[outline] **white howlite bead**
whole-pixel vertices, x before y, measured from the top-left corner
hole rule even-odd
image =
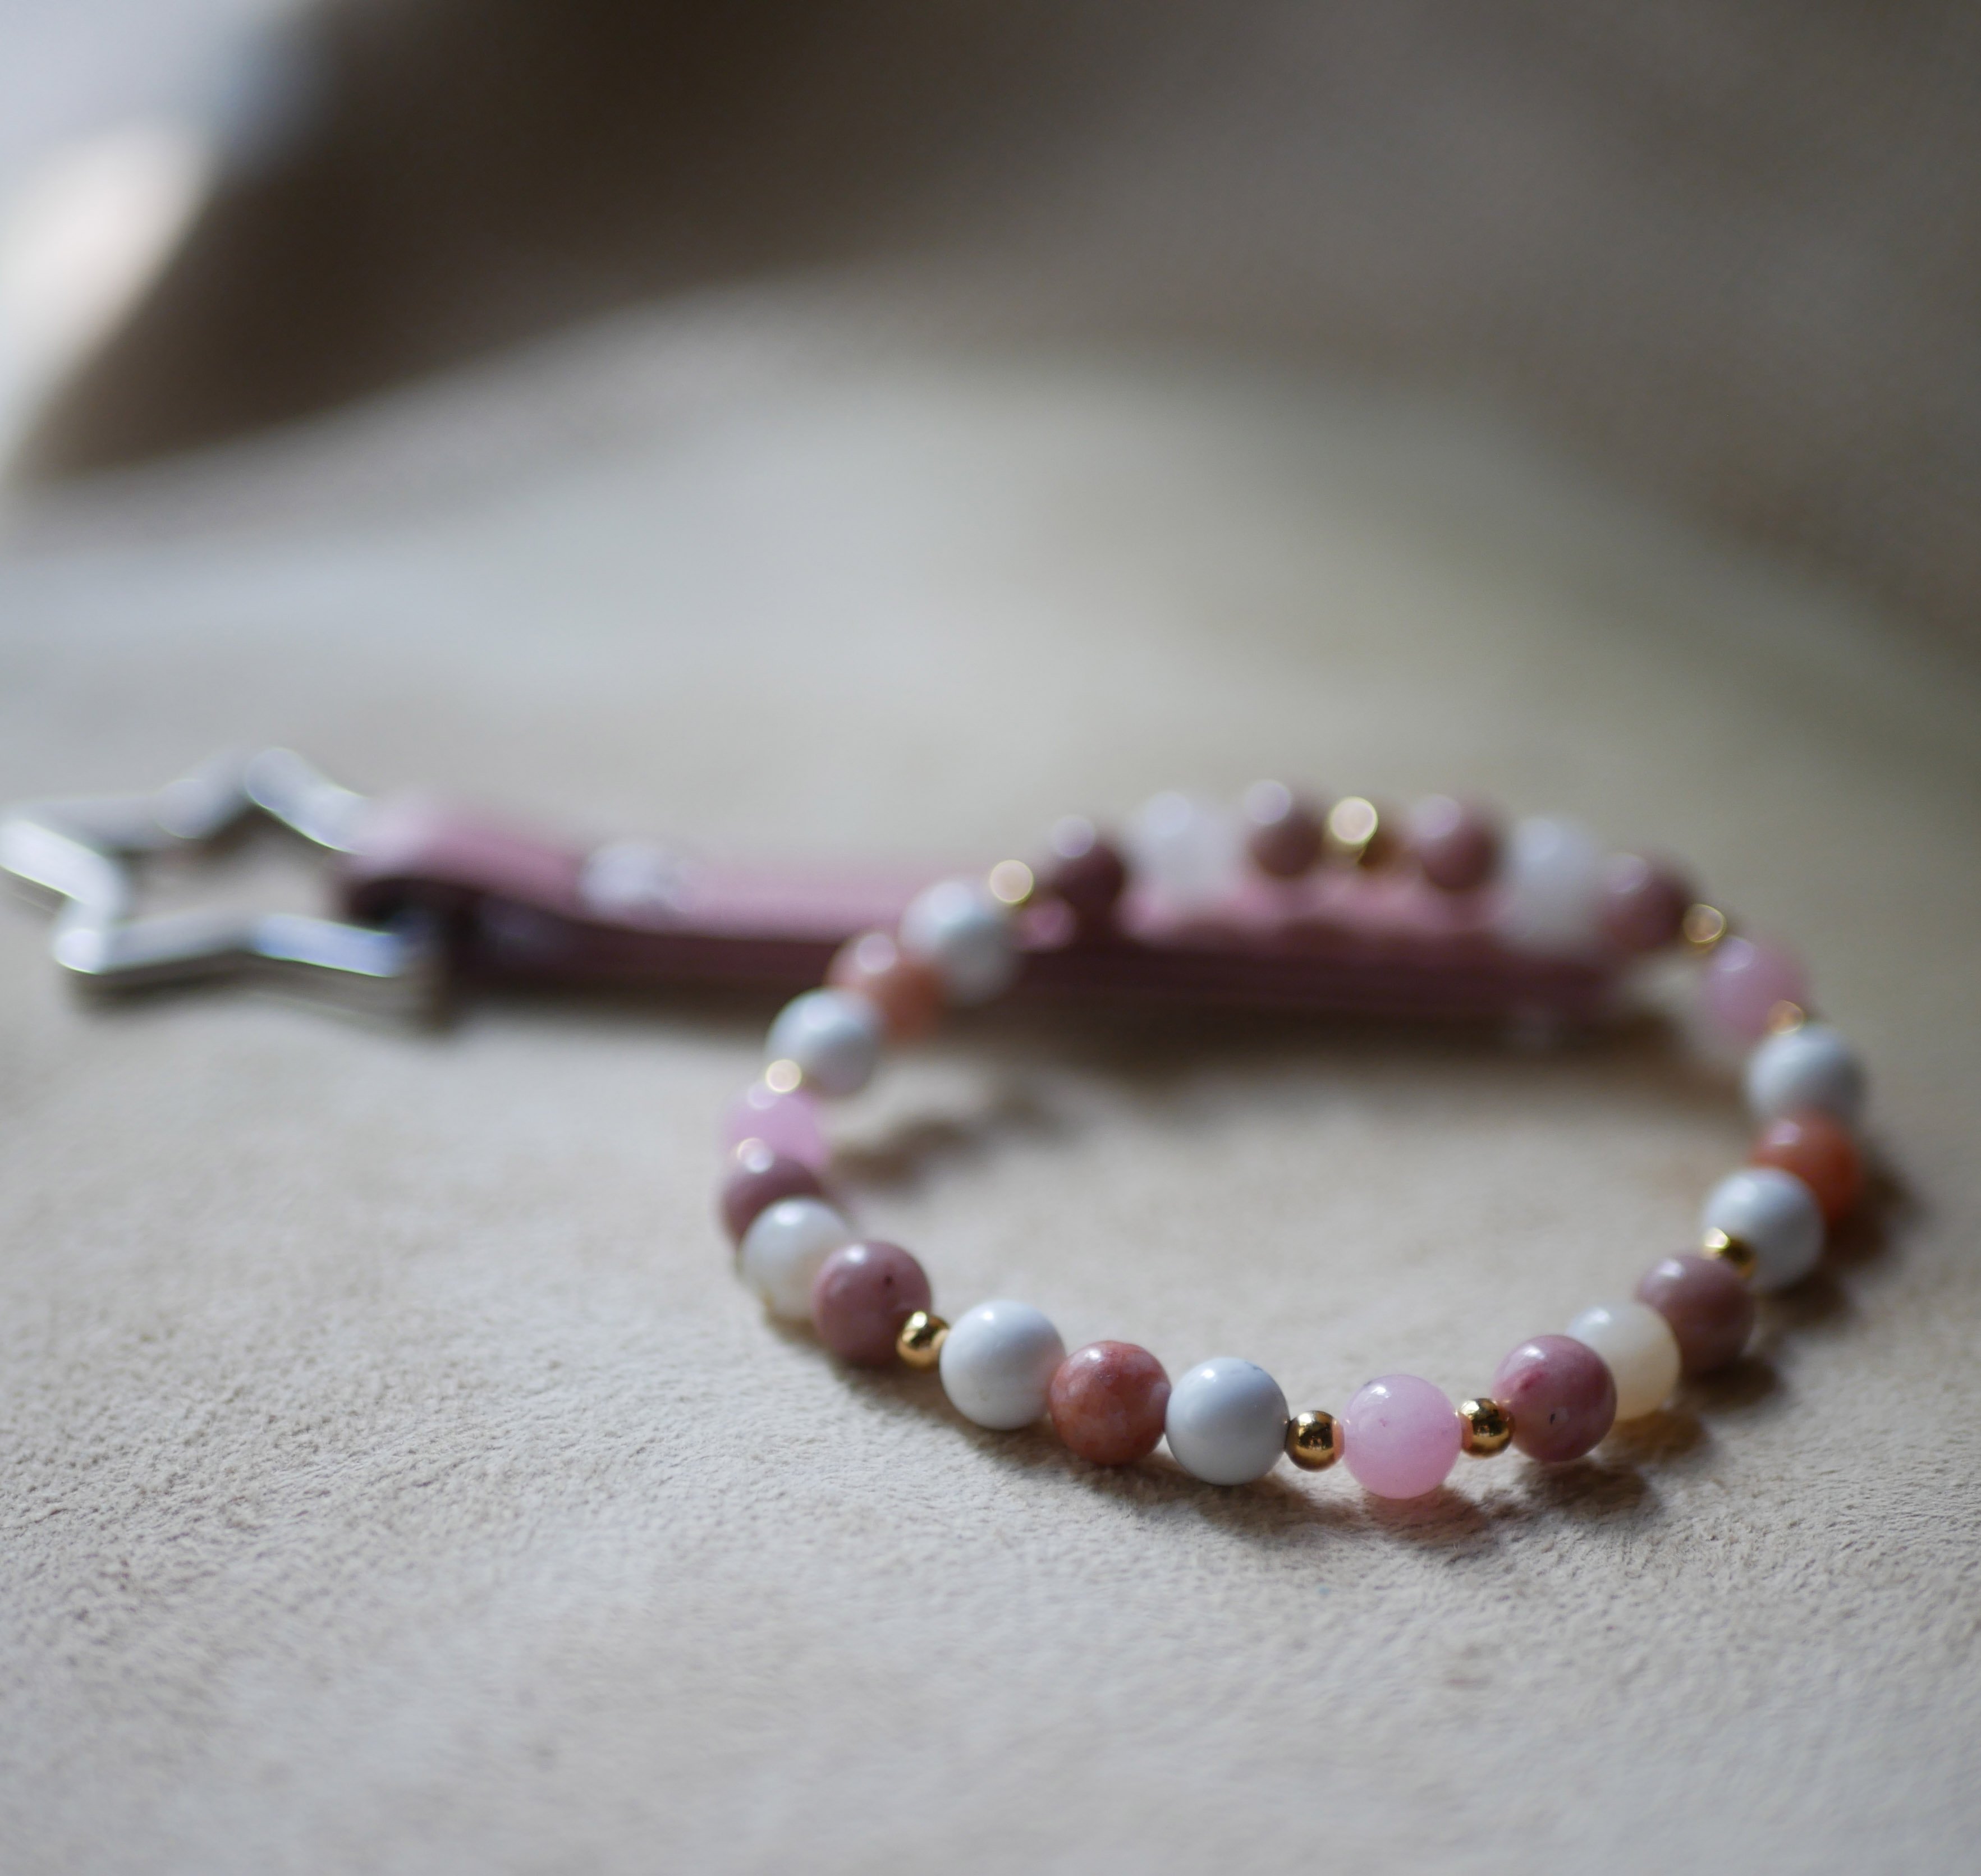
[[[967,1419],[989,1429],[1013,1430],[1031,1425],[1046,1412],[1050,1381],[1066,1354],[1063,1342],[1054,1324],[1039,1310],[1021,1302],[999,1299],[977,1306],[953,1324],[942,1344],[939,1362],[940,1379],[950,1401]]]
[[[1199,1364],[1180,1377],[1171,1388],[1164,1431],[1171,1453],[1184,1471],[1207,1482],[1234,1485],[1257,1479],[1271,1469],[1282,1452],[1290,1415],[1283,1391],[1267,1371],[1240,1358],[1220,1357]]]
[[[1515,823],[1502,864],[1498,927],[1505,942],[1520,950],[1547,953],[1571,953],[1590,949],[1600,940],[1604,852],[1593,833],[1578,822],[1557,817],[1529,817]]]
[[[989,1001],[1007,987],[1017,973],[1018,961],[1010,911],[980,883],[952,879],[928,887],[911,902],[901,918],[898,935],[902,950],[934,968],[950,1001],[963,1006]]]
[[[813,1197],[793,1197],[767,1207],[750,1226],[738,1249],[740,1274],[774,1315],[791,1320],[810,1319],[811,1285],[821,1264],[831,1252],[854,1241],[856,1234],[847,1219],[831,1206]]]
[[[1244,837],[1237,816],[1180,792],[1165,792],[1150,799],[1130,816],[1122,832],[1134,878],[1173,901],[1186,905],[1212,903],[1232,891],[1244,876]]]
[[[1772,1292],[1790,1286],[1808,1276],[1820,1258],[1825,1227],[1820,1204],[1807,1185],[1791,1173],[1773,1166],[1743,1168],[1722,1179],[1709,1194],[1701,1212],[1701,1231],[1718,1230],[1745,1243],[1754,1253],[1757,1266],[1751,1282],[1756,1290]]]
[[[1620,1422],[1636,1419],[1656,1410],[1677,1385],[1681,1372],[1681,1354],[1675,1335],[1665,1318],[1651,1306],[1634,1300],[1585,1309],[1568,1326],[1566,1335],[1592,1349],[1609,1369],[1616,1389],[1616,1419]]]
[[[857,1093],[871,1079],[878,1060],[884,1028],[879,1012],[867,998],[838,989],[821,989],[806,993],[788,1003],[773,1022],[766,1041],[766,1060],[790,1059],[801,1069],[806,1084],[830,1096]]]
[[[1860,1060],[1840,1034],[1828,1024],[1810,1023],[1765,1039],[1753,1052],[1746,1069],[1745,1090],[1750,1111],[1763,1123],[1801,1109],[1815,1109],[1853,1128],[1860,1119],[1866,1096],[1866,1077]]]

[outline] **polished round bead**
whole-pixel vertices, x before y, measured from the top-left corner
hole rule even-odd
[[[1234,817],[1216,806],[1180,793],[1170,792],[1156,796],[1134,812],[1124,829],[1124,837],[1136,877],[1162,896],[1181,906],[1207,903],[1224,897],[1240,883],[1242,876],[1243,839]]]
[[[951,1326],[945,1319],[927,1309],[911,1312],[897,1332],[895,1345],[897,1357],[907,1365],[921,1372],[936,1368]]]
[[[1339,1459],[1340,1450],[1339,1425],[1334,1416],[1323,1410],[1305,1410],[1294,1416],[1286,1428],[1283,1445],[1286,1455],[1296,1465],[1304,1470],[1319,1471],[1331,1466]]]
[[[1298,878],[1312,870],[1321,859],[1324,841],[1323,817],[1316,807],[1278,781],[1257,782],[1246,791],[1242,803],[1247,853],[1255,867],[1270,877],[1287,880]]]
[[[887,1037],[897,1042],[909,1041],[927,1034],[936,1024],[944,999],[941,980],[931,966],[904,953],[893,934],[874,930],[849,940],[834,956],[826,973],[828,984],[866,998],[880,1013]]]
[[[939,1362],[941,1383],[951,1403],[968,1419],[989,1429],[1011,1430],[1031,1425],[1047,1412],[1051,1381],[1065,1355],[1063,1342],[1052,1322],[1037,1309],[1021,1302],[999,1299],[978,1305],[954,1322],[943,1342]]]
[[[801,1161],[777,1153],[759,1139],[744,1141],[736,1150],[731,1171],[722,1187],[719,1202],[722,1220],[732,1242],[738,1244],[751,1223],[768,1206],[788,1197],[823,1197],[824,1186],[817,1169]]]
[[[741,1274],[774,1316],[801,1322],[811,1315],[812,1283],[820,1268],[832,1253],[852,1240],[854,1234],[847,1219],[833,1207],[817,1198],[796,1197],[778,1201],[759,1215],[744,1235],[737,1258]]]
[[[1501,869],[1502,897],[1499,910],[1500,930],[1508,944],[1534,953],[1564,954],[1587,951],[1600,940],[1603,854],[1594,835],[1577,822],[1558,817],[1529,817],[1515,824]]]
[[[1503,1404],[1492,1397],[1476,1397],[1461,1401],[1457,1409],[1463,1452],[1473,1457],[1490,1457],[1503,1451],[1512,1442],[1515,1429],[1514,1416]]]
[[[1756,1260],[1752,1282],[1762,1292],[1780,1291],[1807,1277],[1820,1260],[1824,1238],[1821,1208],[1810,1188],[1792,1174],[1773,1166],[1753,1166],[1727,1176],[1713,1189],[1703,1207],[1700,1224],[1703,1232],[1717,1230],[1746,1245]]]
[[[1240,1485],[1260,1477],[1276,1463],[1283,1449],[1289,1417],[1283,1394],[1272,1377],[1257,1365],[1239,1358],[1220,1357],[1197,1365],[1175,1381],[1168,1403],[1165,1431],[1171,1454],[1185,1472],[1207,1483]]]
[[[1827,1023],[1808,1022],[1762,1039],[1750,1056],[1745,1074],[1745,1093],[1750,1109],[1758,1120],[1768,1121],[1806,1109],[1819,1110],[1849,1128],[1859,1124],[1866,1096],[1866,1076],[1859,1059],[1839,1033]]]
[[[811,1286],[811,1308],[814,1326],[824,1345],[841,1359],[857,1365],[885,1366],[896,1359],[897,1336],[907,1320],[917,1312],[927,1310],[932,1299],[929,1280],[918,1261],[904,1248],[883,1240],[862,1240],[843,1246],[830,1254],[820,1266]]]
[[[1151,1452],[1163,1435],[1171,1385],[1161,1364],[1151,1353],[1134,1345],[1106,1340],[1087,1345],[1064,1359],[1053,1376],[1048,1393],[1049,1411],[1055,1429],[1070,1450],[1092,1463],[1112,1465],[1131,1462]]]
[[[877,1006],[864,996],[843,989],[826,988],[807,992],[788,1003],[771,1025],[766,1043],[766,1061],[789,1060],[798,1067],[806,1086],[826,1096],[845,1096],[857,1093],[867,1084],[878,1062],[884,1022]]]
[[[1597,1353],[1586,1344],[1566,1335],[1542,1335],[1520,1344],[1502,1360],[1493,1379],[1493,1395],[1510,1411],[1514,1422],[1513,1444],[1523,1454],[1542,1462],[1562,1463],[1585,1455],[1606,1435],[1617,1415],[1617,1387],[1609,1368]]]
[[[1604,862],[1599,919],[1604,936],[1624,950],[1641,953],[1653,952],[1676,943],[1680,936],[1686,912],[1694,900],[1689,884],[1673,870],[1633,853],[1616,853]]]
[[[1493,876],[1500,860],[1500,840],[1497,823],[1484,809],[1440,794],[1418,802],[1411,810],[1407,822],[1407,843],[1426,879],[1440,890],[1453,893],[1471,891],[1487,883]]]
[[[1740,1039],[1754,1042],[1767,1036],[1776,1006],[1786,1003],[1806,1006],[1808,997],[1806,975],[1797,958],[1783,946],[1735,935],[1725,937],[1714,947],[1704,966],[1704,993],[1708,1010],[1725,1029]]]
[[[1807,1109],[1770,1121],[1761,1130],[1750,1154],[1750,1164],[1774,1166],[1800,1179],[1813,1193],[1827,1222],[1834,1223],[1851,1212],[1862,1196],[1865,1179],[1862,1154],[1849,1129],[1829,1115],[1816,1109]]]
[[[1569,1326],[1568,1337],[1593,1350],[1610,1371],[1615,1385],[1615,1419],[1620,1422],[1637,1419],[1657,1410],[1680,1381],[1682,1365],[1680,1345],[1671,1326],[1656,1309],[1635,1300],[1593,1306],[1582,1312]]]
[[[1118,850],[1101,836],[1091,822],[1080,817],[1070,817],[1056,823],[1048,839],[1053,857],[1043,871],[1040,883],[1044,890],[1063,901],[1083,926],[1100,926],[1107,924],[1128,882],[1127,865]]]
[[[1750,1287],[1725,1259],[1692,1252],[1663,1259],[1646,1272],[1636,1287],[1636,1299],[1663,1316],[1677,1342],[1683,1372],[1691,1375],[1710,1372],[1731,1363],[1743,1352],[1755,1322],[1756,1306]]]
[[[911,902],[900,921],[900,942],[904,950],[934,969],[950,1002],[970,1006],[989,1001],[1009,986],[1017,971],[1018,960],[1010,911],[979,882],[951,879],[928,887]]]
[[[738,1096],[725,1113],[721,1144],[730,1154],[749,1140],[758,1140],[774,1152],[822,1170],[830,1156],[815,1099],[801,1090],[781,1092],[772,1089],[760,1079]]]
[[[1420,1496],[1441,1485],[1460,1455],[1463,1435],[1455,1405],[1443,1392],[1420,1377],[1397,1373],[1369,1382],[1352,1397],[1340,1417],[1343,1462],[1365,1490],[1378,1497],[1403,1499]]]

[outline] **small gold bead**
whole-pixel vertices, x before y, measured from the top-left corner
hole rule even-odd
[[[1286,1453],[1293,1463],[1305,1470],[1320,1471],[1333,1465],[1341,1454],[1337,1423],[1332,1415],[1320,1409],[1302,1412],[1289,1423],[1284,1443]]]
[[[1461,1423],[1463,1448],[1467,1453],[1480,1457],[1490,1456],[1503,1451],[1511,1442],[1514,1431],[1513,1416],[1507,1409],[1489,1397],[1477,1397],[1461,1402],[1457,1411]]]
[[[1358,866],[1373,867],[1388,858],[1395,843],[1377,806],[1367,797],[1351,796],[1338,800],[1329,810],[1325,823],[1326,843],[1331,854]]]
[[[1695,953],[1702,956],[1710,953],[1727,935],[1731,926],[1725,913],[1711,905],[1699,902],[1687,909],[1680,923],[1683,940]]]
[[[803,1079],[803,1073],[797,1063],[788,1059],[779,1059],[771,1063],[764,1069],[762,1078],[764,1086],[774,1093],[785,1095],[799,1089]]]
[[[1771,1036],[1788,1033],[1801,1029],[1808,1020],[1807,1013],[1802,1005],[1790,1000],[1781,1000],[1771,1005],[1766,1019],[1766,1031]]]
[[[895,1348],[901,1359],[910,1367],[926,1371],[936,1367],[950,1326],[944,1319],[931,1312],[919,1309],[907,1318],[897,1335]]]
[[[1035,880],[1032,870],[1021,860],[1006,860],[993,866],[987,879],[990,893],[1002,903],[1014,909],[1022,907],[1029,902],[1035,890]]]
[[[1751,1280],[1758,1264],[1756,1253],[1747,1243],[1718,1229],[1708,1230],[1703,1236],[1700,1249],[1704,1256],[1726,1262],[1743,1280]]]

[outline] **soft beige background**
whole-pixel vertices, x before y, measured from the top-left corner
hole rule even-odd
[[[1463,784],[1687,854],[1716,893],[1806,950],[1827,1006],[1867,1051],[1894,1192],[1823,1278],[1770,1309],[1760,1359],[1571,1472],[1470,1464],[1428,1505],[1380,1510],[1337,1476],[1214,1491],[1158,1462],[1107,1476],[1068,1463],[1047,1435],[977,1434],[921,1379],[849,1379],[749,1304],[708,1218],[713,1115],[751,1069],[760,1010],[485,1003],[438,1039],[368,1029],[273,1001],[218,994],[95,1013],[60,994],[31,912],[0,920],[0,1839],[21,1871],[558,1871],[1293,1868],[1957,1870],[1979,1826],[1976,1458],[1976,688],[1849,601],[1616,505],[1583,475],[1462,411],[1192,356],[907,350],[851,291],[694,301],[203,463],[92,487],[16,515],[0,556],[0,797],[152,784],[222,744],[286,739],[362,787],[435,784],[591,830],[669,832],[739,847],[995,854],[1070,806],[1120,811],[1165,783],[1228,790],[1264,771],[1382,792]],[[1725,1074],[1646,1034],[1554,1054],[1328,1029],[1050,1028],[988,1017],[909,1066],[847,1120],[867,1219],[925,1252],[945,1309],[1004,1291],[1038,1301],[1068,1333],[1144,1339],[1170,1364],[1243,1352],[1319,1404],[1395,1365],[1470,1389],[1511,1342],[1620,1289],[1675,1244],[1744,1133]]]

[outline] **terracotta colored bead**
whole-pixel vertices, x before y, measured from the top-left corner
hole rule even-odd
[[[1723,940],[1714,949],[1706,965],[1705,996],[1708,1007],[1720,1022],[1738,1038],[1753,1042],[1766,1036],[1776,1005],[1784,1002],[1807,1005],[1806,977],[1796,955],[1782,946],[1734,936]]]
[[[789,1197],[824,1197],[824,1186],[816,1169],[795,1158],[778,1154],[761,1139],[750,1139],[737,1148],[731,1172],[722,1186],[719,1202],[721,1218],[732,1241],[738,1244],[757,1217],[770,1206]]]
[[[1039,883],[1043,890],[1062,900],[1084,926],[1103,925],[1107,921],[1127,885],[1129,870],[1120,851],[1100,836],[1090,822],[1076,816],[1057,823],[1050,837],[1054,858],[1044,868]]]
[[[1410,813],[1407,830],[1409,845],[1428,882],[1442,890],[1453,893],[1473,890],[1490,880],[1497,866],[1500,850],[1499,833],[1492,819],[1480,808],[1444,796],[1433,796],[1417,803]]]
[[[1752,1291],[1725,1259],[1688,1252],[1663,1259],[1646,1272],[1636,1287],[1636,1298],[1663,1316],[1678,1343],[1683,1372],[1689,1375],[1710,1372],[1735,1360],[1744,1350],[1755,1322],[1756,1306]]]
[[[1164,1368],[1153,1355],[1134,1345],[1104,1340],[1070,1354],[1058,1366],[1050,1383],[1047,1405],[1054,1429],[1070,1451],[1094,1464],[1127,1464],[1150,1453],[1163,1435],[1171,1387]]]
[[[812,1282],[811,1313],[815,1329],[828,1349],[849,1364],[885,1366],[895,1360],[897,1336],[910,1316],[930,1307],[932,1293],[927,1277],[917,1259],[901,1246],[870,1239],[847,1244],[827,1257]]]
[[[1274,878],[1294,880],[1309,872],[1321,860],[1326,828],[1322,812],[1279,782],[1257,783],[1246,792],[1243,803],[1248,855],[1258,870]]]
[[[1684,916],[1694,896],[1687,883],[1673,870],[1631,853],[1618,853],[1606,862],[1603,876],[1600,920],[1604,934],[1622,949],[1635,953],[1651,953],[1676,942],[1680,934]]]
[[[888,1036],[899,1042],[922,1036],[934,1027],[944,1003],[941,982],[931,966],[904,953],[891,933],[873,930],[848,940],[834,956],[826,973],[827,984],[864,996],[879,1010]]]
[[[1751,1164],[1773,1166],[1799,1177],[1815,1195],[1826,1220],[1833,1223],[1852,1211],[1861,1196],[1865,1180],[1862,1156],[1849,1132],[1833,1117],[1813,1109],[1805,1109],[1771,1121],[1761,1131],[1750,1156]]]
[[[1519,1451],[1538,1461],[1556,1464],[1580,1458],[1592,1449],[1608,1432],[1616,1415],[1616,1389],[1610,1369],[1592,1349],[1566,1335],[1542,1335],[1517,1345],[1500,1364],[1492,1382],[1492,1396],[1513,1414],[1513,1444]]]

